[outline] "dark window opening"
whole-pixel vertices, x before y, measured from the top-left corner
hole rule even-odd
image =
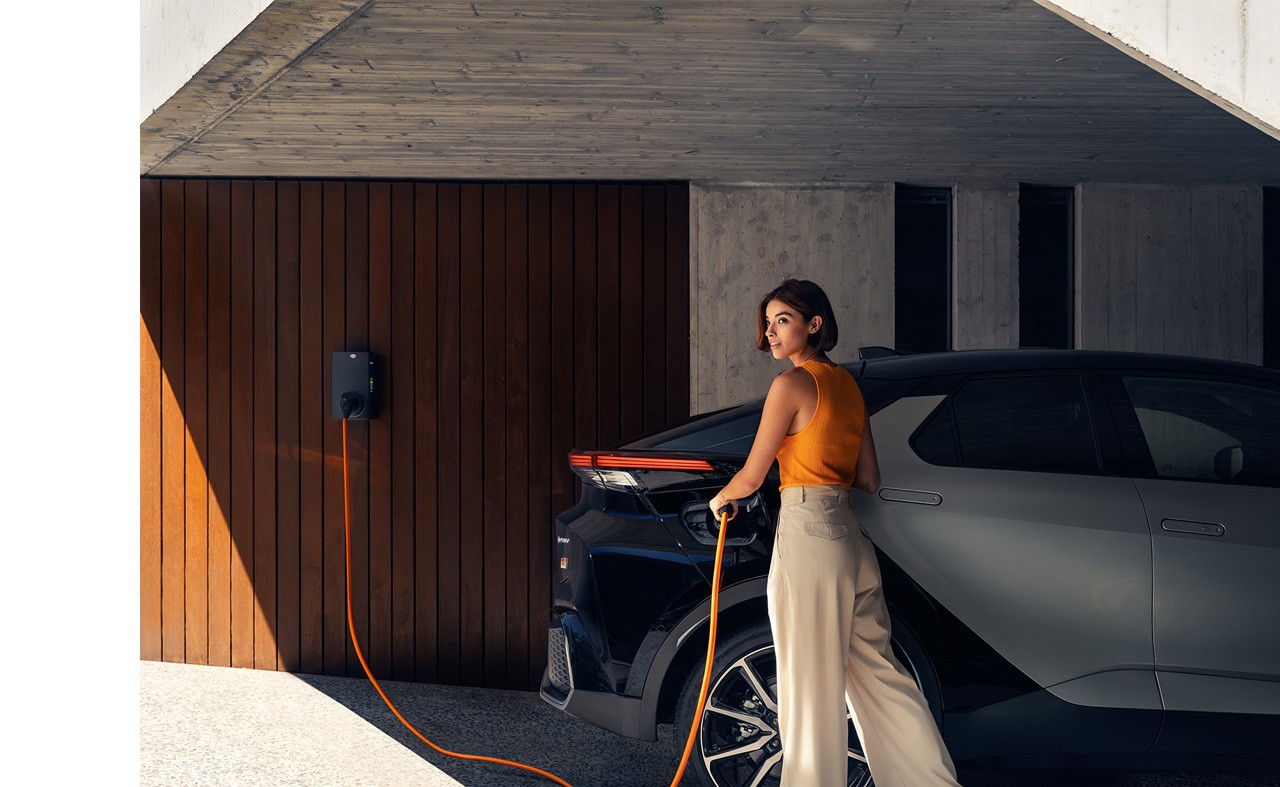
[[[927,352],[948,350],[951,345],[950,281],[952,233],[951,223],[952,197],[950,188],[925,188],[898,185],[896,189],[895,206],[895,348],[901,352]]]
[[[1019,343],[1020,347],[1069,348],[1073,347],[1074,188],[1024,186],[1020,186],[1019,252]]]
[[[1280,188],[1263,188],[1263,241],[1262,245],[1263,261],[1263,363],[1267,368],[1280,369]]]

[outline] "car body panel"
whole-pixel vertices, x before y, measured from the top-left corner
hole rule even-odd
[[[1131,478],[934,466],[919,458],[908,444],[908,436],[942,402],[943,396],[904,397],[872,418],[883,488],[941,497],[939,505],[856,498],[856,508],[871,539],[929,593],[1019,669],[1044,687],[1111,670],[1151,669],[1151,546],[1141,502]],[[1147,694],[1132,693],[1130,703]]]
[[[1167,708],[1200,711],[1227,709],[1226,696],[1240,697],[1247,712],[1280,713],[1280,489],[1186,481],[1137,479],[1147,511],[1154,544],[1154,641],[1156,665]],[[1220,526],[1222,535],[1202,535],[1165,529],[1191,522]],[[1241,604],[1241,599],[1272,599],[1271,603]],[[1220,692],[1212,689],[1214,682],[1222,683]]]

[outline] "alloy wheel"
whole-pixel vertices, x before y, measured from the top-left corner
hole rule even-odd
[[[699,737],[699,752],[707,772],[717,787],[776,787],[780,784],[781,766],[783,754],[778,728],[776,691],[777,673],[774,649],[771,644],[754,649],[732,663],[718,676],[709,690]],[[874,784],[859,740],[851,720],[848,725],[848,787],[870,787]]]

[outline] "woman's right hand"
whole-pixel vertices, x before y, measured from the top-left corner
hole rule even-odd
[[[728,518],[731,520],[738,514],[738,503],[736,499],[722,500],[718,494],[710,502],[711,510],[718,523],[721,516],[721,509],[727,507],[730,509]]]

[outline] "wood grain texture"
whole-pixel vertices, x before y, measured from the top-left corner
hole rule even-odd
[[[207,627],[210,665],[231,666],[231,607],[232,567],[235,556],[231,528],[231,352],[231,183],[225,180],[215,180],[208,183],[209,240],[208,247],[208,420],[209,426],[207,443],[202,450],[207,470],[209,492],[207,569],[209,594]]]
[[[575,501],[578,487],[565,459],[570,448],[634,437],[644,424],[639,396],[623,401],[624,380],[644,381],[649,357],[666,377],[655,412],[681,414],[688,388],[685,360],[670,336],[687,336],[681,307],[665,303],[687,274],[665,270],[688,240],[663,234],[682,227],[683,186],[668,184],[509,184],[175,179],[142,181],[142,517],[142,653],[169,660],[341,675],[358,670],[347,634],[341,429],[330,413],[329,366],[333,349],[369,349],[380,360],[382,408],[378,419],[349,423],[353,617],[370,666],[382,677],[525,689],[536,688],[545,664],[553,518]],[[651,339],[642,336],[644,282],[660,282],[649,303]],[[664,268],[657,277],[643,270],[647,263]]]
[[[325,543],[326,513],[324,432],[329,416],[325,375],[330,351],[324,341],[324,200],[322,183],[315,181],[300,183],[299,256],[299,393],[298,410],[301,465],[299,471],[300,580],[299,617],[301,672],[319,674],[324,673],[326,648],[325,627],[326,594]]]
[[[1280,180],[1280,157],[1275,140],[1030,0],[847,0],[804,8],[757,0],[706,0],[652,7],[535,0],[517,7],[464,0],[426,4],[405,0],[377,0],[346,21],[356,4],[325,0],[311,13],[299,2],[277,2],[144,125],[142,170],[157,175],[607,180],[619,177],[738,183],[958,182],[966,179],[1039,182],[1256,182]]]
[[[375,393],[380,402],[380,417],[368,422],[368,608],[369,630],[366,654],[375,675],[391,676],[393,651],[392,579],[394,575],[392,559],[392,515],[391,482],[394,420],[387,408],[388,384],[393,380],[386,365],[392,356],[391,183],[373,182],[368,185],[368,313],[369,347],[379,361],[380,387]]]
[[[432,417],[432,410],[419,414],[415,408],[415,371],[417,360],[415,336],[415,214],[414,183],[400,182],[390,185],[390,331],[389,356],[385,360],[384,402],[397,427],[391,432],[390,479],[390,556],[389,577],[391,641],[389,645],[391,666],[388,676],[398,680],[414,680],[416,659],[415,524],[416,427],[418,420]]]
[[[505,678],[502,682],[507,689],[529,686],[529,634],[545,607],[530,605],[529,589],[531,533],[541,534],[541,527],[530,519],[529,452],[530,389],[529,362],[529,293],[528,186],[507,184],[504,188],[505,212],[505,252],[503,260],[506,304],[504,348],[505,352],[505,408],[506,428],[503,463],[505,468],[506,541],[507,559],[503,578],[506,627]]]
[[[253,289],[254,221],[254,186],[250,181],[233,181],[231,187],[230,245],[230,394],[230,488],[231,538],[234,552],[231,565],[231,667],[253,667],[256,600],[253,583],[254,551],[253,493],[254,467],[253,432],[254,312]]]
[[[481,267],[483,278],[482,328],[476,336],[485,359],[482,390],[477,392],[483,403],[483,471],[482,516],[480,526],[483,537],[483,565],[467,568],[483,577],[484,665],[484,685],[505,686],[506,665],[507,609],[506,604],[507,538],[512,525],[507,508],[507,483],[506,440],[507,436],[506,353],[507,328],[506,277],[506,195],[503,184],[485,184],[482,191],[483,246]]]
[[[182,661],[186,658],[185,641],[185,441],[186,427],[183,413],[185,386],[184,297],[184,184],[180,181],[166,181],[161,184],[161,290],[162,294],[160,359],[162,368],[161,429],[162,516],[161,547],[162,657],[169,661]]]
[[[432,682],[437,681],[439,660],[438,647],[439,600],[448,590],[442,580],[438,527],[443,480],[440,476],[449,462],[439,463],[440,425],[449,414],[443,409],[437,379],[444,346],[444,322],[439,319],[438,224],[436,184],[414,184],[414,247],[413,251],[414,301],[414,397],[412,407],[414,415],[414,577],[432,577],[436,593],[419,593],[414,589],[414,679]]]
[[[461,680],[461,587],[461,548],[459,523],[463,513],[461,459],[463,439],[474,439],[462,431],[460,368],[463,355],[460,238],[460,188],[456,183],[438,186],[437,223],[437,303],[434,315],[434,339],[439,350],[434,374],[438,388],[436,503],[437,511],[437,535],[436,592],[437,620],[435,641],[437,665],[435,682],[454,685]]]
[[[253,664],[258,669],[276,669],[278,665],[275,631],[277,624],[277,535],[276,432],[275,409],[277,368],[276,283],[276,184],[271,181],[255,181],[253,185],[253,249],[252,272],[253,335],[252,370],[252,469],[253,591],[255,599],[253,626],[254,631]]]
[[[275,453],[277,554],[277,613],[275,634],[280,670],[299,672],[302,666],[301,621],[301,497],[300,474],[301,453],[300,300],[300,242],[301,226],[300,184],[295,181],[278,183],[275,216],[277,249],[276,300],[277,307],[276,390],[274,409],[277,449]]]
[[[161,182],[157,180],[142,180],[140,192],[140,436],[140,657],[145,660],[160,660],[162,656],[162,500],[163,476],[162,423],[163,379],[160,353],[163,327]]]
[[[184,392],[182,398],[182,411],[185,423],[184,565],[186,578],[184,592],[186,619],[184,624],[186,663],[209,664],[208,619],[208,480],[201,447],[207,444],[209,427],[208,410],[208,213],[206,180],[191,180],[184,183],[184,286],[185,302],[183,310],[184,368]]]

